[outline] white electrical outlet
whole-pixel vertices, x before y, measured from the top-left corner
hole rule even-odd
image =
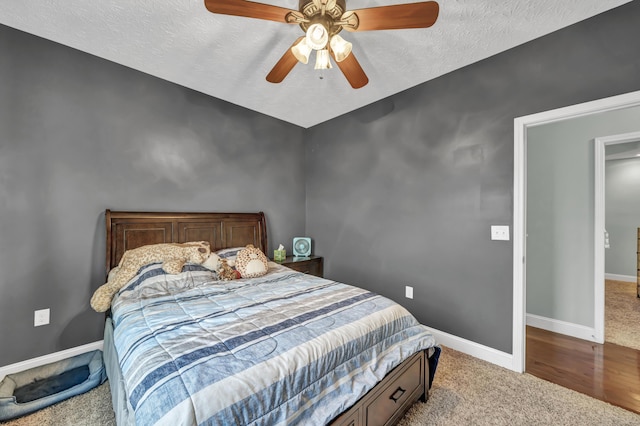
[[[413,299],[413,287],[409,286],[406,286],[405,289],[405,297],[409,299]]]
[[[509,230],[509,226],[496,226],[492,225],[491,228],[491,239],[494,240],[508,240],[510,239]]]
[[[38,310],[34,311],[34,327],[45,325],[49,324],[50,320],[50,309],[48,308],[46,309]]]

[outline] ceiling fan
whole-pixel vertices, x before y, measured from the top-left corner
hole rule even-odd
[[[281,83],[298,62],[306,64],[312,51],[316,51],[316,69],[326,69],[331,68],[330,56],[334,60],[353,88],[361,88],[369,82],[368,78],[352,52],[352,44],[346,41],[338,34],[344,29],[351,32],[360,31],[418,28],[428,28],[436,22],[439,12],[438,2],[430,1],[366,8],[347,11],[346,0],[299,0],[299,11],[271,5],[244,0],[205,0],[205,7],[213,13],[254,18],[299,25],[306,34],[297,39],[276,64],[266,77],[267,81],[274,83]]]

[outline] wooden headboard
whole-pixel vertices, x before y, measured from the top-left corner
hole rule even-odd
[[[105,210],[106,226],[106,270],[107,274],[113,267],[117,266],[124,252],[144,245],[162,243],[180,243],[192,241],[209,241],[212,251],[224,248],[239,247],[251,244],[259,248],[266,254],[268,253],[266,222],[264,213],[206,213],[128,212]]]

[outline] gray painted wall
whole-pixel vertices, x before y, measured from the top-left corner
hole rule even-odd
[[[631,132],[640,130],[640,107],[635,107],[566,120],[529,128],[527,135],[527,221],[526,272],[527,313],[589,327],[594,327],[594,182],[595,177],[594,160],[594,138]]]
[[[606,161],[605,174],[606,213],[605,214],[606,228],[610,238],[610,248],[605,251],[605,273],[612,274],[630,276],[635,278],[637,273],[637,230],[640,226],[640,159],[626,159]]]
[[[0,255],[0,366],[102,339],[103,314],[94,313],[89,306],[90,294],[104,282],[104,210],[195,211],[264,211],[267,217],[270,246],[282,242],[290,248],[293,236],[303,234],[305,198],[302,129],[45,40],[0,26]],[[51,308],[51,325],[33,328],[33,310]]]
[[[640,89],[640,64],[634,42],[640,35],[640,3],[634,3],[455,72],[306,131],[55,44],[0,26],[0,137],[0,272],[0,366],[101,339],[103,316],[91,312],[87,300],[103,281],[104,249],[103,209],[266,211],[272,247],[282,241],[289,250],[291,238],[304,232],[315,239],[314,252],[326,256],[326,275],[375,290],[405,304],[424,324],[506,352],[511,352],[512,268],[512,243],[489,241],[490,224],[511,224],[513,172],[513,117]],[[33,329],[33,309],[52,308],[52,325]],[[404,299],[404,284],[415,286],[415,300]],[[176,140],[185,148],[176,152]]]
[[[422,323],[452,334],[511,354],[512,348],[512,242],[490,241],[490,225],[512,224],[513,186],[513,118],[640,89],[640,59],[634,42],[640,35],[640,2],[632,2],[624,6],[454,72],[307,131],[307,233],[316,240],[316,252],[326,257],[326,276],[351,283],[382,293],[405,305]],[[404,285],[414,286],[414,300],[404,298]]]

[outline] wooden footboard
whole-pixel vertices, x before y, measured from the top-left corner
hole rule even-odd
[[[429,368],[426,351],[421,351],[406,360],[387,375],[370,391],[348,410],[342,414],[331,423],[332,426],[388,426],[396,424],[404,415],[411,405],[420,399],[424,401],[428,398]]]

